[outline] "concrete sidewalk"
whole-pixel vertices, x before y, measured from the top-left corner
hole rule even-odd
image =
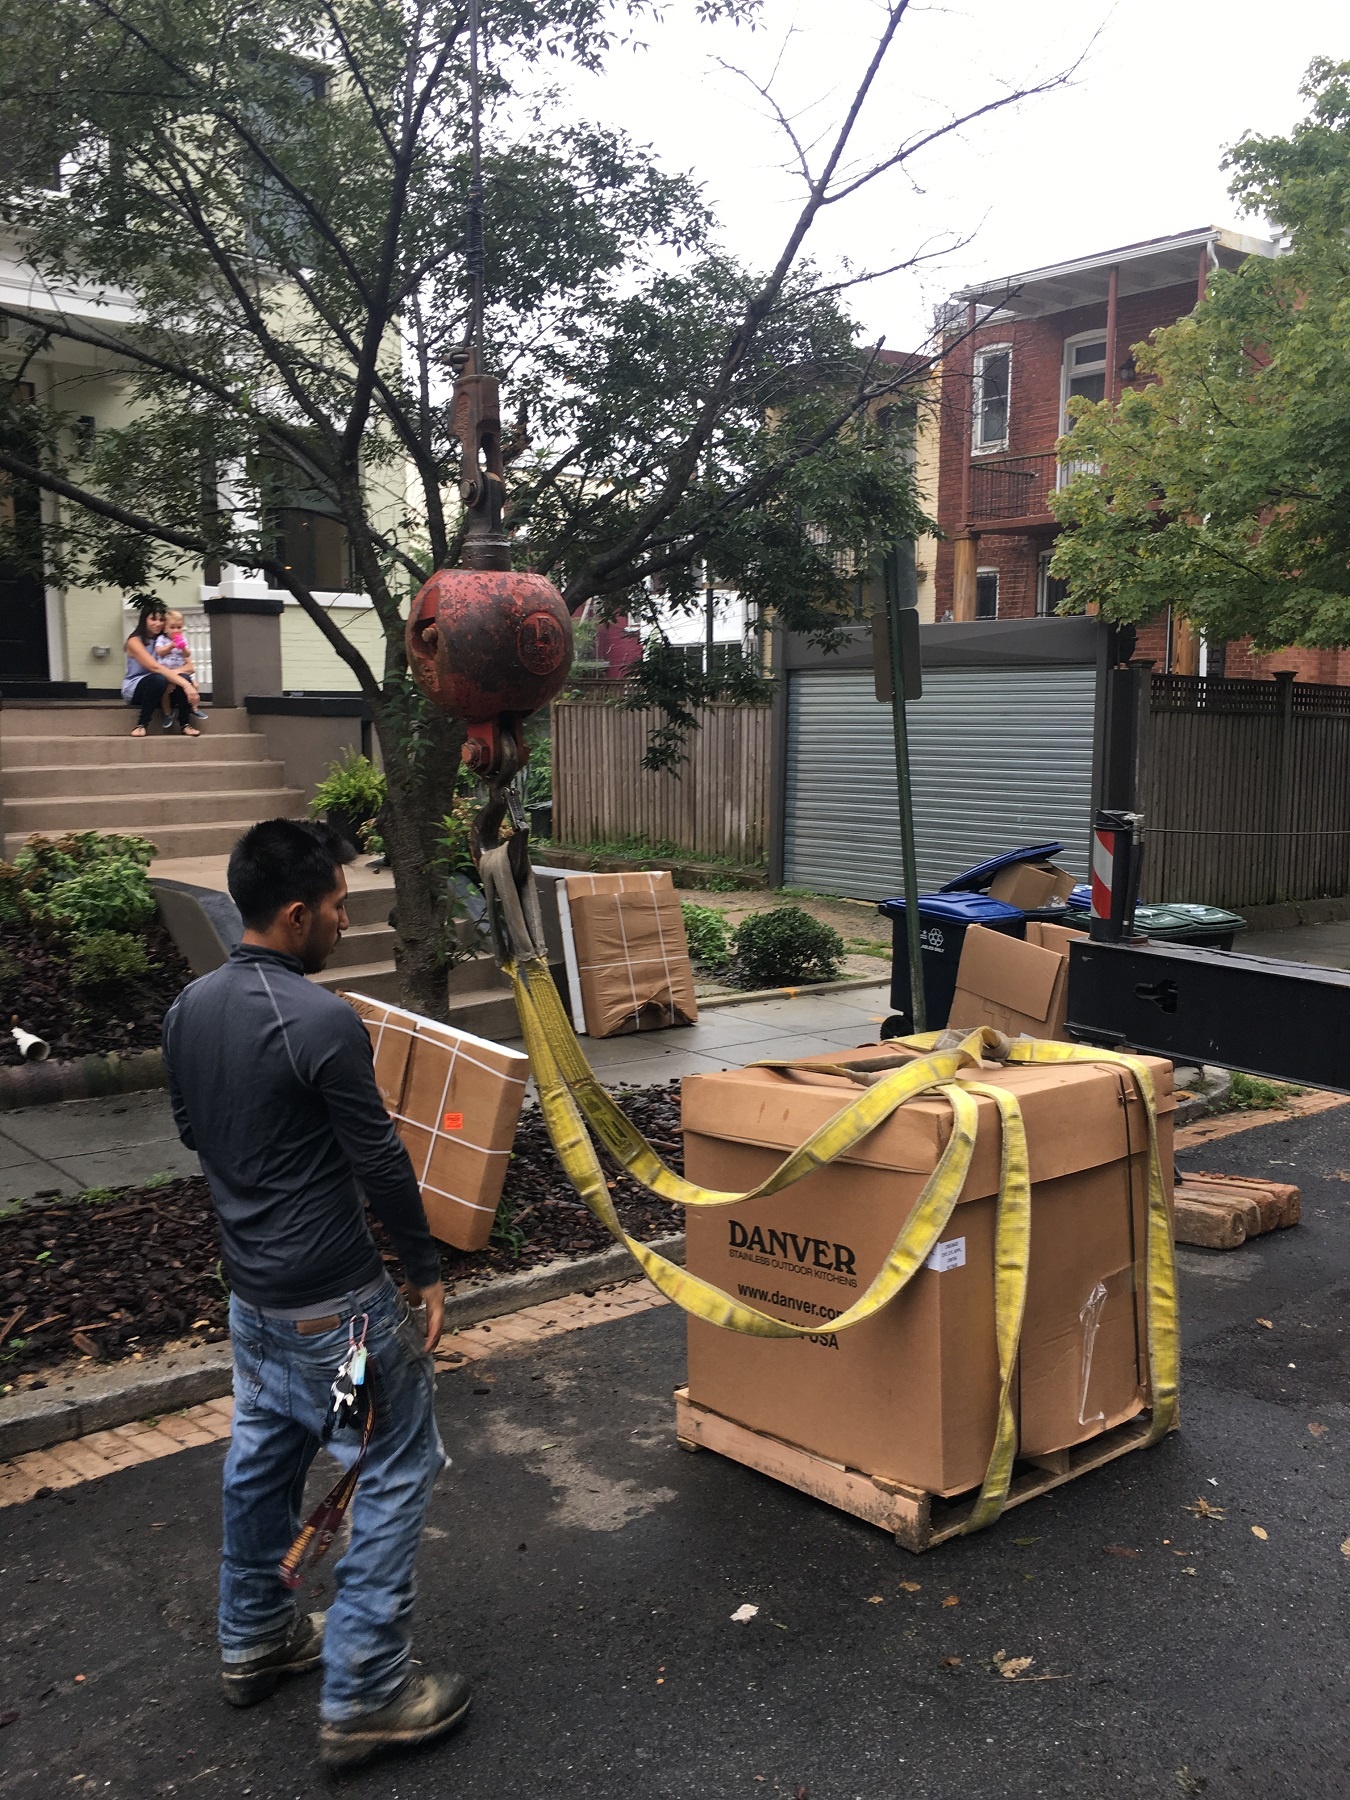
[[[1350,968],[1350,920],[1243,934],[1235,940],[1234,951],[1250,955],[1303,962],[1339,968]]]
[[[605,1040],[581,1040],[598,1075],[608,1085],[645,1085],[741,1065],[765,1057],[796,1057],[873,1041],[889,1009],[886,986],[749,1002],[708,1010],[695,1026]],[[72,1194],[89,1186],[129,1186],[157,1174],[197,1173],[197,1159],[178,1140],[166,1091],[158,1091],[26,1109],[5,1114],[0,1121],[0,1206],[18,1199]]]

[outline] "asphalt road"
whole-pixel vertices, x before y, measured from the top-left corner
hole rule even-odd
[[[478,1695],[468,1727],[445,1745],[349,1776],[337,1790],[352,1796],[703,1800],[778,1794],[820,1800],[1022,1800],[1023,1796],[1316,1799],[1350,1793],[1346,1603],[1350,1590],[1346,1321],[1350,1290],[1350,1109],[1242,1134],[1182,1160],[1194,1166],[1285,1175],[1304,1186],[1304,1225],[1226,1255],[1183,1251],[1187,1343],[1181,1435],[1019,1509],[988,1533],[914,1558],[877,1532],[709,1454],[683,1454],[672,1442],[670,1391],[682,1375],[682,1330],[673,1308],[585,1331],[445,1380],[440,1411],[455,1467],[438,1488],[422,1565],[418,1653],[469,1673]],[[219,1447],[203,1448],[0,1514],[0,1718],[0,1795],[306,1797],[334,1792],[314,1767],[315,1684],[297,1681],[255,1712],[232,1714],[217,1700],[212,1626]],[[1034,1658],[1025,1681],[1001,1677],[995,1653]],[[1187,1511],[1200,1495],[1225,1516],[1206,1520]],[[746,1601],[761,1610],[748,1625],[730,1617]]]

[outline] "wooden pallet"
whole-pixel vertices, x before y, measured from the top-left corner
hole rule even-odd
[[[712,1450],[893,1534],[897,1544],[917,1554],[962,1533],[978,1497],[974,1491],[949,1499],[849,1468],[725,1418],[691,1401],[685,1388],[675,1390],[677,1441],[687,1451]],[[1018,1463],[1005,1506],[1015,1507],[1144,1446],[1152,1424],[1147,1413],[1077,1447]]]
[[[1301,1212],[1299,1188],[1290,1184],[1223,1175],[1187,1172],[1178,1180],[1174,1194],[1174,1226],[1176,1242],[1210,1249],[1235,1249],[1251,1237],[1298,1224]]]

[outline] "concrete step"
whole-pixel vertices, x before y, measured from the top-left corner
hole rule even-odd
[[[394,930],[382,923],[352,924],[337,945],[328,965],[331,971],[356,966],[370,966],[387,961],[393,967]]]
[[[124,795],[139,789],[145,775],[130,764],[109,762],[95,765],[63,764],[22,767],[5,766],[0,772],[0,787],[7,803],[28,799],[69,797],[77,792],[86,796]],[[199,760],[192,765],[192,783],[213,791],[267,790],[285,790],[285,767],[279,762],[260,759],[235,761]],[[167,786],[176,786],[167,766],[156,764],[164,768],[163,779]]]
[[[156,847],[156,855],[165,858],[180,858],[227,855],[240,835],[266,813],[198,824],[178,824],[157,826],[147,832]],[[4,835],[4,856],[11,860],[24,846],[30,833],[12,830]],[[243,801],[253,797],[243,794],[238,800]]]
[[[207,725],[198,739],[184,739],[176,733],[152,733],[144,739],[132,739],[128,733],[115,736],[71,735],[43,737],[28,733],[0,740],[0,781],[6,776],[10,767],[28,768],[55,765],[70,767],[118,766],[134,772],[148,763],[157,766],[185,763],[194,767],[205,761],[266,761],[270,755],[267,740],[261,733],[214,731]]]
[[[131,791],[119,795],[46,797],[5,801],[5,823],[9,830],[26,834],[39,832],[50,835],[89,829],[134,831],[154,835],[169,827],[199,825],[251,815],[248,822],[274,817],[300,817],[304,810],[302,790],[278,788],[239,791],[235,789],[175,790],[166,782],[164,791]]]
[[[137,719],[128,704],[118,701],[51,703],[40,701],[6,701],[0,709],[0,738],[27,736],[45,738],[55,736],[123,736],[129,734]],[[213,725],[218,731],[247,732],[250,728],[250,716],[245,708],[212,708],[208,703],[203,707],[208,714],[208,729]]]
[[[386,961],[334,966],[308,978],[331,991],[349,990],[373,999],[401,1004],[401,995],[394,962]]]
[[[513,995],[494,987],[478,989],[450,995],[446,1020],[452,1027],[498,1042],[519,1038],[521,1029]]]
[[[395,893],[392,879],[387,878],[381,883],[349,887],[346,910],[352,927],[376,926],[387,929],[389,915],[394,905]]]

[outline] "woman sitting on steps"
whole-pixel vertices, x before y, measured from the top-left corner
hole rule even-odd
[[[146,598],[141,601],[138,625],[125,642],[126,666],[121,692],[124,700],[138,708],[138,721],[131,736],[145,738],[150,721],[167,695],[171,702],[184,736],[197,738],[201,732],[192,724],[193,702],[190,696],[191,683],[180,671],[166,667],[155,659],[153,649],[156,639],[164,633],[167,609],[157,600]]]

